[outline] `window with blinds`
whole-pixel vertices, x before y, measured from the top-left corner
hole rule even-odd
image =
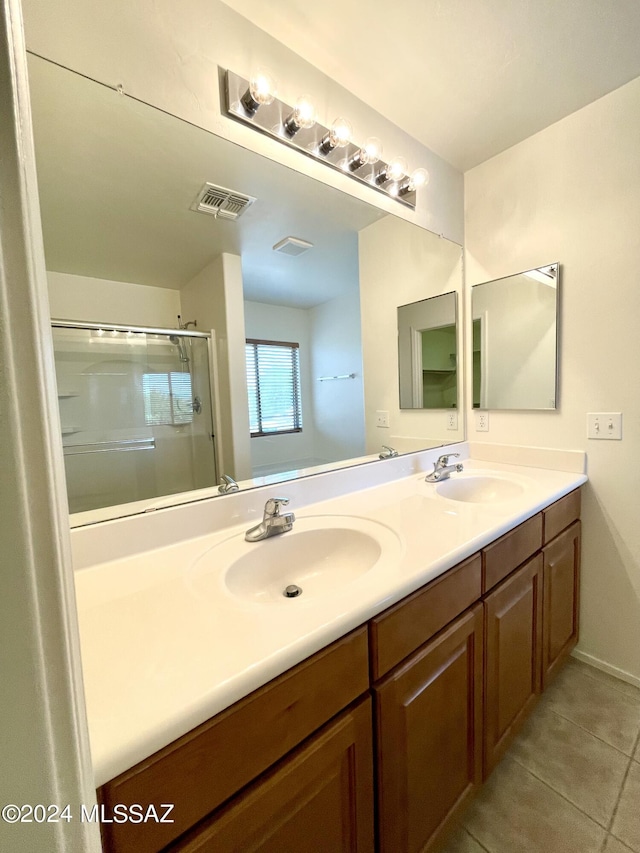
[[[171,372],[169,373],[148,373],[143,375],[143,393],[145,420],[145,424],[149,426],[160,425],[177,425],[193,422],[193,405],[191,375],[187,372]]]
[[[246,339],[246,363],[249,404],[250,432],[252,436],[270,435],[302,431],[302,422],[299,359],[299,344],[281,342]]]

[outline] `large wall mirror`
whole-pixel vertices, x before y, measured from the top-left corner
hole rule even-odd
[[[116,310],[106,317],[94,294],[116,288],[126,302],[126,285],[146,285],[147,295],[173,293],[183,320],[197,320],[197,333],[215,332],[213,418],[218,450],[214,468],[201,464],[208,433],[200,421],[196,436],[189,430],[190,402],[201,403],[197,376],[179,376],[196,369],[191,342],[169,333],[133,348],[144,363],[121,371],[140,378],[139,387],[151,389],[139,406],[140,423],[123,435],[131,453],[114,453],[114,434],[101,434],[96,417],[87,433],[77,387],[98,387],[103,378],[77,384],[64,406],[74,410],[72,443],[92,450],[67,461],[87,477],[102,464],[114,481],[149,482],[149,460],[171,444],[165,437],[181,436],[182,455],[167,459],[156,494],[178,495],[208,486],[212,494],[222,474],[233,476],[242,487],[273,482],[375,458],[390,434],[370,428],[376,410],[385,405],[378,382],[397,400],[397,392],[369,362],[361,323],[373,330],[378,317],[389,347],[395,348],[396,309],[403,295],[390,307],[369,289],[363,270],[373,279],[386,263],[414,283],[410,298],[427,298],[462,287],[461,250],[456,244],[177,118],[38,57],[29,56],[37,166],[47,269],[51,293],[78,294],[78,307],[74,319],[95,327],[83,335],[93,348],[105,350],[104,333],[134,336]],[[251,406],[252,380],[245,371],[245,360],[274,355],[273,344],[295,344],[294,394],[301,409],[291,429],[271,431],[276,421],[267,410],[259,420]],[[424,412],[425,423],[412,422],[403,432],[413,438],[400,452],[464,439],[462,428],[455,434]],[[240,217],[194,211],[197,197],[207,182],[245,197],[227,199],[223,206]],[[113,516],[141,509],[135,502],[152,497],[137,486],[127,497],[100,497],[76,507],[80,512],[120,501],[135,509],[117,508]],[[380,283],[391,301],[396,282],[387,273]],[[180,418],[173,412],[177,387],[184,398]],[[264,352],[248,353],[246,340],[265,344]],[[155,426],[148,412],[164,411],[166,420]],[[126,340],[110,347],[123,360]],[[138,326],[158,326],[138,314]],[[219,204],[214,190],[204,205]],[[74,386],[73,377],[65,375],[65,385]]]
[[[559,264],[555,263],[478,285],[472,286],[473,352],[473,407],[481,409],[534,410],[552,410],[558,407],[558,342]]]

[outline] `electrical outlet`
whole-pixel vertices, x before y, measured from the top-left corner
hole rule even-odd
[[[449,411],[447,414],[447,430],[458,430],[458,415],[457,411]]]
[[[389,415],[389,411],[376,411],[376,426],[380,428],[390,428]]]
[[[618,412],[616,413],[587,413],[587,436],[589,439],[612,440],[622,440],[622,413]]]
[[[475,428],[477,432],[489,432],[489,415],[488,411],[475,411]]]

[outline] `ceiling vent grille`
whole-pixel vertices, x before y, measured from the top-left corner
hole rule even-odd
[[[313,243],[302,239],[291,236],[288,236],[280,241],[273,246],[273,250],[280,253],[292,256],[299,256],[313,247]]]
[[[232,190],[209,183],[205,183],[191,207],[195,211],[226,219],[235,220],[257,199]]]

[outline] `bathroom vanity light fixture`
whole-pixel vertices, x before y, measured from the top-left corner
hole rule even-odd
[[[297,101],[292,112],[283,123],[283,127],[288,136],[293,137],[300,129],[308,129],[314,126],[317,120],[315,107],[310,97],[306,95],[302,95]]]
[[[348,164],[350,170],[355,171],[365,165],[372,165],[378,162],[382,156],[382,142],[376,137],[369,137],[362,146],[353,156]]]
[[[251,115],[255,115],[260,106],[269,106],[274,100],[276,92],[276,86],[274,78],[267,69],[260,68],[253,74],[246,90],[241,99],[242,107]]]
[[[277,98],[275,81],[271,73],[263,69],[252,74],[250,81],[229,70],[224,71],[224,85],[227,115],[320,162],[410,208],[415,210],[417,189],[427,183],[428,173],[423,169],[416,169],[409,178],[409,168],[405,158],[397,157],[387,163],[382,161],[382,144],[377,137],[369,137],[361,146],[352,142],[353,130],[349,121],[342,117],[336,118],[330,127],[324,126],[317,120],[316,108],[310,95],[301,95],[293,107]]]
[[[430,177],[428,171],[423,168],[418,168],[413,171],[407,180],[398,187],[398,193],[401,195],[414,191],[428,184]]]
[[[375,176],[375,180],[378,185],[382,185],[386,183],[397,183],[401,181],[406,177],[408,169],[407,161],[402,157],[397,156],[391,159],[388,164],[383,164]]]
[[[353,131],[351,124],[345,119],[340,117],[335,119],[331,127],[322,139],[319,146],[319,151],[323,154],[327,154],[337,148],[344,148],[351,142]]]

